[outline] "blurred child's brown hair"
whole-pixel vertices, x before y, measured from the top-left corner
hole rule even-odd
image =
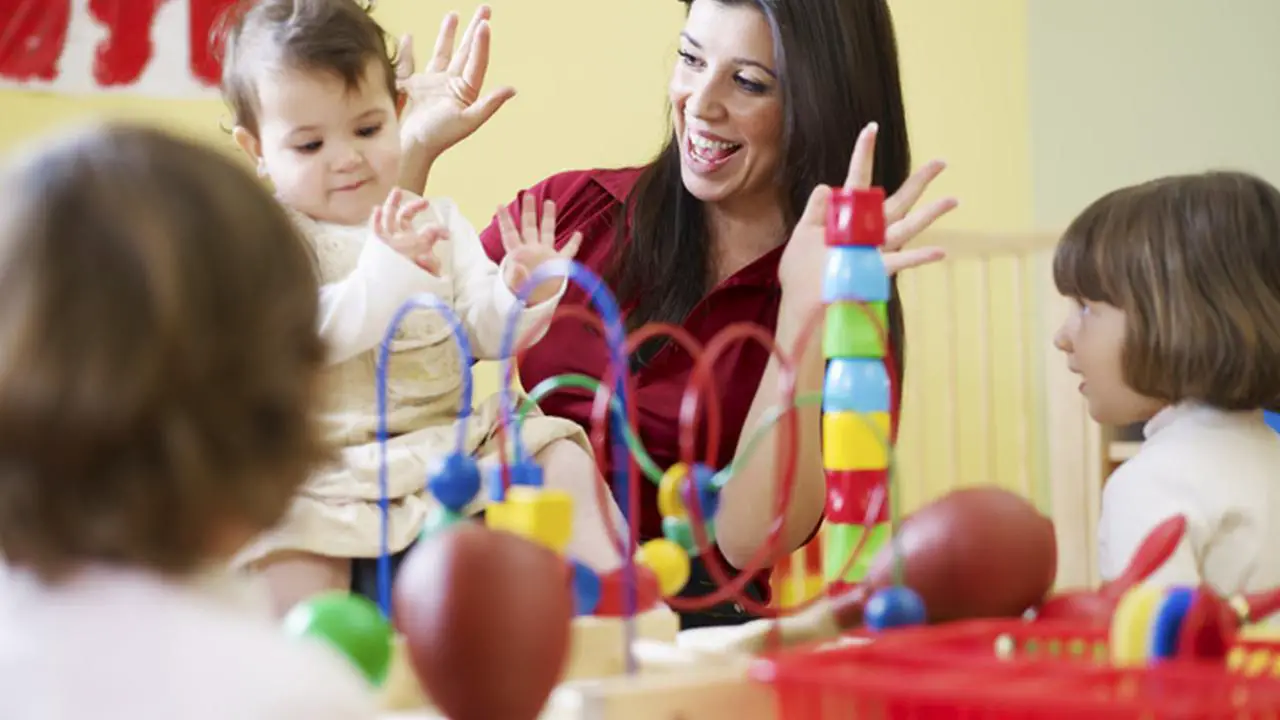
[[[277,67],[330,74],[341,79],[348,89],[358,88],[365,79],[371,63],[379,67],[391,98],[398,98],[395,71],[395,56],[389,36],[370,14],[370,4],[351,0],[245,0],[224,15],[223,28],[216,39],[223,68],[221,87],[224,100],[232,110],[234,126],[244,127],[255,138],[259,133],[256,79],[258,73]]]
[[[1125,382],[1137,393],[1169,403],[1197,401],[1226,410],[1270,409],[1280,404],[1280,191],[1260,178],[1236,171],[1168,177],[1117,190],[1092,203],[1069,227],[1055,252],[1054,275],[1058,290],[1065,296],[1110,304],[1124,311],[1127,326],[1122,358]]]
[[[85,563],[106,562],[170,573],[189,572],[237,548],[224,546],[272,526],[281,517],[297,488],[326,454],[314,420],[313,394],[324,351],[316,329],[318,290],[308,249],[279,205],[253,177],[225,155],[162,132],[129,125],[105,125],[56,142],[15,166],[0,183],[0,401],[0,549],[8,562],[52,579]]]

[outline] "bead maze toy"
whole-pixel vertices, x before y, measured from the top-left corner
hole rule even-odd
[[[1275,666],[1274,640],[1239,630],[1274,598],[1252,598],[1253,614],[1203,588],[1156,591],[1140,584],[1176,546],[1180,528],[1158,531],[1126,577],[1096,592],[1079,591],[1047,598],[1057,570],[1053,524],[1023,498],[989,486],[955,491],[899,520],[893,490],[893,446],[898,417],[891,348],[885,346],[889,282],[879,253],[885,235],[882,190],[835,190],[828,206],[823,305],[815,308],[798,346],[825,316],[822,343],[827,369],[820,398],[797,396],[790,355],[770,345],[770,334],[750,325],[727,329],[704,349],[677,326],[649,326],[625,337],[618,307],[599,276],[566,260],[537,269],[519,296],[546,279],[563,277],[584,287],[598,316],[570,306],[556,313],[597,324],[610,349],[607,377],[562,376],[542,382],[517,409],[510,396],[517,319],[511,317],[503,339],[502,460],[486,477],[463,450],[463,424],[471,406],[471,377],[464,379],[457,449],[428,477],[425,488],[440,504],[393,584],[384,528],[377,603],[330,595],[302,603],[286,622],[291,632],[319,637],[346,653],[392,707],[413,708],[405,718],[611,720],[669,717],[691,720],[849,717],[1029,717],[1048,710],[1059,716],[1137,717],[1182,702],[1186,717],[1280,713],[1280,680],[1242,676]],[[826,504],[824,591],[785,610],[755,603],[741,591],[780,537],[780,521],[754,559],[733,579],[712,549],[720,490],[733,481],[735,465],[713,469],[714,446],[699,461],[695,432],[700,421],[719,423],[715,396],[704,393],[719,353],[742,339],[762,341],[782,359],[781,408],[769,416],[784,438],[775,508],[782,517],[794,483],[798,405],[821,402]],[[596,454],[612,453],[613,489],[629,525],[609,530],[619,543],[622,567],[602,574],[563,554],[572,531],[572,499],[544,486],[541,470],[520,443],[520,419],[542,396],[567,387],[594,392],[592,444]],[[651,460],[636,435],[627,356],[635,344],[664,333],[696,359],[681,414],[681,462],[664,469]],[[697,610],[731,598],[762,618],[744,626],[676,634],[672,610]],[[641,543],[634,516],[641,478],[657,485],[664,536]],[[456,316],[434,297],[421,296],[402,307],[387,334],[388,340],[406,313],[422,309],[442,312],[452,323],[465,368],[471,365],[467,339]],[[701,556],[719,589],[705,598],[680,598],[694,556]],[[488,494],[484,527],[463,521],[462,510],[480,492]],[[379,354],[379,405],[384,410],[388,341]],[[1187,699],[1186,688],[1202,690],[1206,699]],[[746,439],[746,457],[765,426]],[[388,440],[384,411],[378,439]]]

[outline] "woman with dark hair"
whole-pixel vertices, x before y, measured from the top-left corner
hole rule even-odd
[[[778,347],[790,352],[819,296],[824,262],[824,215],[831,186],[884,187],[888,233],[885,262],[891,272],[941,259],[941,249],[901,250],[908,241],[957,204],[950,198],[912,209],[944,164],[933,161],[909,177],[909,148],[893,26],[886,0],[683,0],[689,9],[670,86],[672,133],[657,158],[645,167],[560,173],[536,184],[509,206],[518,218],[525,199],[554,204],[558,242],[583,233],[578,261],[602,275],[617,296],[629,330],[656,321],[678,324],[704,345],[729,324],[749,321],[771,332]],[[774,525],[776,431],[767,432],[722,491],[715,530],[719,551],[731,567],[742,568],[757,554]],[[779,363],[759,344],[743,342],[720,357],[713,390],[722,401],[717,469],[728,466],[779,400]],[[671,341],[654,341],[638,349],[631,359],[640,438],[655,462],[664,469],[679,460],[679,408],[694,360]],[[794,492],[773,561],[806,542],[820,522],[825,498],[818,407],[798,410],[801,436]],[[604,377],[609,354],[598,334],[581,321],[564,318],[523,358],[519,370],[526,388],[565,372]],[[592,399],[581,393],[558,393],[542,402],[545,412],[590,425]],[[663,535],[654,486],[645,481],[638,514],[642,539]],[[821,389],[824,365],[820,348],[810,347],[797,368],[800,393]],[[686,626],[736,623],[750,618],[738,604],[729,603],[683,619]],[[890,305],[890,341],[902,373],[902,312],[895,289]],[[685,596],[705,595],[713,587],[705,567],[697,562]],[[504,254],[497,218],[480,236],[495,262]],[[571,287],[562,305],[590,305],[585,292]],[[763,572],[748,587],[758,601],[768,593]],[[610,458],[597,459],[608,479]]]

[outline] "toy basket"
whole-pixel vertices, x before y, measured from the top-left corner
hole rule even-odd
[[[1221,664],[1186,661],[1167,662],[1154,666],[1119,668],[1106,664],[1106,630],[1069,624],[1010,621],[976,621],[885,633],[869,644],[815,652],[784,654],[762,661],[752,670],[753,678],[774,684],[779,718],[786,720],[885,719],[889,718],[991,720],[1044,718],[1101,720],[1115,718],[1280,718],[1280,681],[1227,672]]]
[[[1267,676],[1280,679],[1280,636],[1268,632],[1265,636],[1251,636],[1247,632],[1238,638],[1227,655],[1227,665],[1230,670],[1250,677]]]

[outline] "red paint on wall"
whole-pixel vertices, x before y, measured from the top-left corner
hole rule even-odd
[[[218,34],[224,17],[241,0],[190,0],[190,45],[191,71],[197,80],[208,85],[218,85],[221,75],[220,50]]]
[[[152,59],[153,51],[151,33],[158,7],[167,0],[89,0],[89,12],[98,21],[104,24],[108,31],[108,37],[99,44],[96,51],[93,73],[98,84],[104,86],[130,85],[138,81]]]
[[[70,22],[71,0],[0,0],[0,77],[16,81],[53,80],[59,75],[58,63],[64,48]]]

